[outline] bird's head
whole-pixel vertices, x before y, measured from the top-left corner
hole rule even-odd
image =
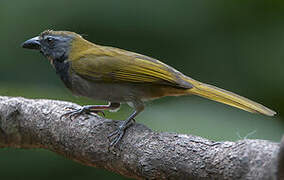
[[[69,54],[71,53],[74,42],[75,41],[80,41],[84,40],[81,36],[73,32],[65,31],[59,31],[47,30],[43,32],[38,36],[33,38],[32,38],[24,42],[22,45],[23,48],[39,50],[42,54],[50,60],[52,61],[56,60],[59,61],[63,61],[68,58]]]

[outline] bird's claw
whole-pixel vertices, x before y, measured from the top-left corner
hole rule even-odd
[[[62,115],[61,115],[60,119],[63,119],[61,118],[66,117],[70,119],[71,120],[72,120],[78,117],[78,116],[84,114],[82,113],[87,113],[84,108],[77,109],[73,108],[71,109],[74,109],[70,111]]]
[[[63,119],[61,118],[66,117],[70,119],[71,120],[75,119],[79,116],[83,114],[94,115],[92,114],[97,114],[101,113],[104,117],[105,115],[106,114],[102,111],[96,110],[91,110],[86,107],[84,107],[77,109],[73,107],[66,107],[66,109],[72,109],[72,110],[62,115],[61,115],[60,119]]]
[[[125,128],[121,126],[119,128],[110,134],[109,133],[108,138],[112,138],[111,137],[115,136],[113,140],[111,141],[110,146],[113,147],[111,146],[116,146],[116,145],[122,138],[125,132]]]
[[[108,136],[109,139],[114,136],[115,136],[113,140],[111,141],[110,146],[112,147],[116,146],[117,143],[121,140],[125,133],[126,129],[134,123],[135,123],[135,119],[133,118],[132,117],[131,121],[125,124],[123,122],[123,124],[119,126],[119,128],[110,134]]]

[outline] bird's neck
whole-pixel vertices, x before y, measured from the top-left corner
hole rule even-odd
[[[92,48],[96,47],[96,45],[82,38],[78,39],[74,39],[72,42],[71,49],[69,54],[68,59],[73,60],[79,59],[82,55],[82,52],[84,52],[89,49]]]
[[[60,78],[63,82],[67,88],[71,89],[72,87],[70,79],[69,71],[70,69],[70,62],[67,60],[62,61],[54,60],[52,63],[52,64],[56,71],[56,74],[59,75]]]

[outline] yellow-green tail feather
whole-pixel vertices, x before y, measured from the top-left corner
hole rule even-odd
[[[219,102],[250,112],[254,113],[258,113],[270,116],[272,116],[276,114],[276,112],[260,104],[241,96],[231,92],[222,89],[214,86],[199,82],[192,79],[187,79],[190,83],[194,85],[194,87],[188,90],[188,93],[196,95],[210,99]]]

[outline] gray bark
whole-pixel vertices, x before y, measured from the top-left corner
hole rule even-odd
[[[0,148],[6,147],[23,148],[43,148],[48,149],[73,160],[89,166],[104,168],[128,177],[139,179],[275,179],[284,177],[284,140],[280,143],[276,143],[264,140],[250,140],[246,139],[235,142],[215,142],[197,136],[172,133],[158,133],[153,131],[142,124],[136,123],[128,129],[121,142],[114,148],[109,148],[110,140],[106,137],[117,128],[120,121],[111,120],[96,116],[81,116],[72,121],[67,118],[60,119],[60,115],[67,112],[66,107],[71,106],[77,108],[81,106],[72,103],[60,101],[40,99],[36,100],[17,97],[0,97]]]

